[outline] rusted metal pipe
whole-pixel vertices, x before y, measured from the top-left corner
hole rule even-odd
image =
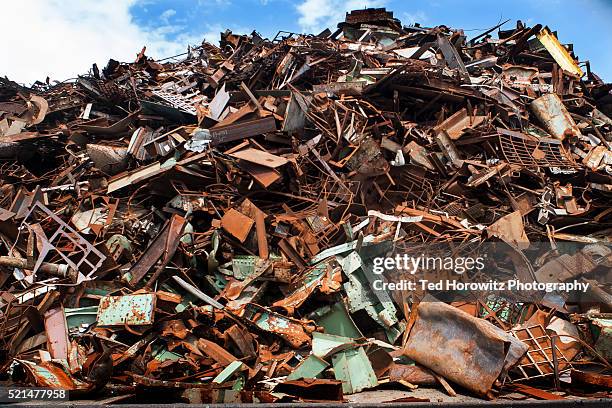
[[[73,277],[76,277],[76,271],[71,271],[68,265],[62,264],[58,264],[43,262],[39,268],[40,271],[47,274],[64,278],[68,277],[74,280]],[[0,265],[4,266],[24,269],[28,269],[32,267],[32,265],[28,265],[28,262],[26,258],[20,258],[5,256],[0,256]]]

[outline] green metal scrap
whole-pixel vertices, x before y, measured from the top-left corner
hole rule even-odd
[[[260,257],[256,256],[240,255],[235,255],[230,263],[232,270],[234,278],[239,280],[243,280],[255,273],[256,268],[256,264]]]
[[[317,378],[330,364],[324,360],[312,354],[302,361],[296,368],[292,373],[287,376],[287,380],[298,380],[304,378]]]
[[[246,367],[240,360],[236,360],[231,363],[214,378],[212,382],[217,384],[221,384],[227,381],[235,374],[241,371],[246,369]]]
[[[344,302],[340,299],[339,301],[330,306],[328,305],[318,309],[313,313],[313,317],[317,324],[317,326],[320,326],[324,328],[325,333],[352,338],[358,338],[363,337],[363,335],[355,324],[347,310]]]
[[[374,281],[382,278],[373,273],[372,264],[369,262],[364,262],[361,257],[357,252],[353,251],[347,256],[338,260],[348,278],[348,282],[344,284],[345,289],[348,298],[349,310],[352,314],[363,309],[375,321],[384,328],[388,339],[393,344],[404,330],[404,323],[401,324],[397,318],[397,310],[391,298],[387,292],[382,290],[371,290]]]
[[[231,261],[221,266],[219,269],[226,274],[228,274],[239,280],[244,280],[250,277],[257,272],[263,272],[258,270],[258,266],[261,266],[262,259],[258,256],[244,255],[235,255]],[[281,260],[282,258],[276,255],[270,255],[269,260],[272,262]],[[229,268],[231,268],[231,273],[229,269]]]
[[[84,325],[90,325],[96,322],[96,319],[98,310],[98,306],[87,306],[89,307],[73,308],[66,308],[65,313],[67,324],[69,329],[75,329],[80,327]]]
[[[327,268],[329,262],[321,262],[313,267],[305,274],[304,278],[303,285],[307,285],[315,281],[316,281],[326,272]]]
[[[159,345],[155,345],[152,355],[154,359],[161,362],[168,361],[177,361],[183,357],[182,355],[168,350],[165,346]]]
[[[317,332],[313,332],[312,349],[312,354],[317,357],[325,358],[337,351],[346,348],[354,347],[357,344],[354,339],[347,337],[339,336]]]
[[[334,371],[334,375],[336,379],[342,381],[342,389],[344,394],[351,394],[359,392],[364,389],[376,387],[378,384],[377,378],[373,370],[370,362],[363,347],[358,347],[339,352],[333,355],[332,360]]]

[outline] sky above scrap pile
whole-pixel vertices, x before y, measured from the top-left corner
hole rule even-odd
[[[5,51],[0,61],[0,74],[21,83],[29,84],[38,79],[64,80],[88,71],[94,61],[102,68],[110,58],[132,62],[143,45],[147,45],[147,55],[158,59],[184,52],[188,44],[198,44],[204,39],[218,44],[220,31],[228,28],[237,33],[249,33],[254,29],[264,36],[272,39],[279,30],[298,32],[318,33],[327,27],[331,28],[344,19],[345,11],[367,7],[387,7],[406,25],[417,22],[424,26],[444,25],[465,30],[466,35],[470,38],[506,19],[512,20],[503,27],[510,30],[518,18],[530,26],[540,23],[558,31],[561,42],[574,44],[574,49],[580,60],[590,60],[592,69],[608,82],[612,82],[612,39],[609,24],[612,19],[612,0],[434,0],[428,1],[380,0],[91,0],[23,0],[2,2],[3,20],[0,26],[0,38],[4,39]]]

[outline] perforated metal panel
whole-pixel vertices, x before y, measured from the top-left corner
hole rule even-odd
[[[182,95],[183,94],[174,93],[162,90],[153,90],[152,93],[169,103],[174,107],[185,112],[195,115],[197,114],[195,107],[195,104],[200,101],[203,97],[193,97],[189,98]]]
[[[505,130],[497,136],[501,155],[508,163],[529,167],[559,167],[563,168],[572,167],[577,167],[565,150],[561,142],[555,139],[543,138],[531,138],[516,132]]]
[[[152,324],[156,297],[155,294],[141,294],[137,295],[117,296],[106,296],[101,299],[98,311],[97,321],[99,326],[112,326],[128,324],[129,325],[143,325]]]

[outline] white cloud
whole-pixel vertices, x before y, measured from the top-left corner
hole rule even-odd
[[[220,37],[220,33],[225,30],[219,24],[215,24],[213,25],[208,27],[207,31],[203,33],[202,38],[206,41],[210,43],[218,46],[219,45]]]
[[[415,23],[423,23],[427,21],[427,17],[425,13],[422,11],[417,11],[412,13],[406,12],[402,13],[402,19],[401,17],[402,24],[407,25],[411,25]]]
[[[96,62],[102,68],[110,57],[122,61],[133,61],[143,45],[147,46],[146,54],[151,57],[158,58],[175,55],[185,51],[188,44],[198,44],[202,37],[180,34],[180,27],[168,25],[152,28],[140,27],[134,22],[130,13],[130,7],[137,4],[140,0],[29,0],[2,2],[3,21],[0,25],[0,38],[4,39],[3,55],[0,59],[0,76],[7,76],[11,79],[28,84],[37,80],[44,80],[47,75],[53,80],[63,80],[88,71],[92,63]],[[168,34],[174,34],[172,40],[168,39]]]
[[[172,9],[168,9],[163,12],[162,12],[160,16],[160,20],[167,24],[168,24],[170,18],[177,14],[176,10]]]
[[[313,33],[317,33],[326,28],[334,29],[337,23],[344,21],[346,11],[371,7],[382,7],[388,0],[305,0],[296,7],[300,16],[298,22],[302,31]]]

